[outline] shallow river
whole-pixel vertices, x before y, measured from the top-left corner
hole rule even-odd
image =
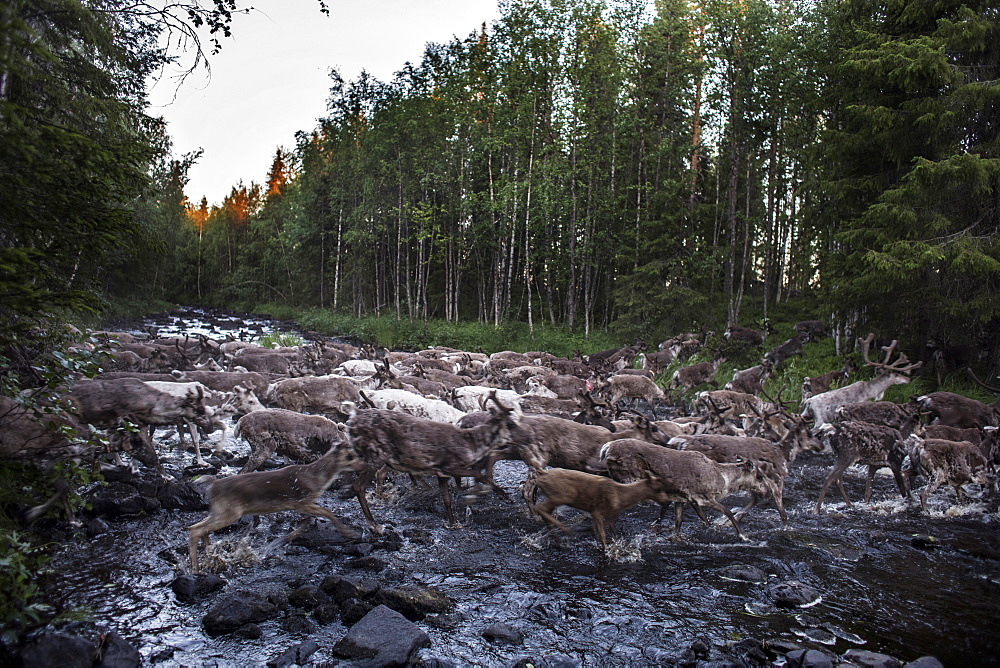
[[[574,533],[566,538],[528,517],[519,495],[526,468],[519,462],[501,462],[497,477],[514,502],[490,496],[467,508],[462,529],[445,529],[438,493],[412,489],[405,477],[395,479],[380,498],[369,492],[375,516],[401,539],[393,544],[366,531],[358,543],[331,539],[324,521],[304,536],[308,546],[292,543],[261,560],[263,545],[290,530],[298,519],[287,512],[262,518],[254,528],[248,518],[212,538],[227,548],[226,591],[242,589],[281,593],[303,584],[318,585],[326,574],[343,574],[384,584],[427,585],[443,591],[455,602],[455,614],[433,623],[419,622],[433,642],[418,655],[427,664],[509,666],[527,656],[540,665],[670,665],[683,661],[694,640],[701,638],[710,648],[709,661],[741,661],[748,640],[783,640],[838,656],[853,648],[887,653],[907,662],[930,653],[949,666],[1000,665],[1000,516],[979,489],[969,488],[975,498],[959,505],[952,490],[939,490],[930,501],[931,516],[921,514],[918,502],[898,499],[891,477],[878,475],[872,502],[848,508],[828,494],[823,515],[811,512],[821,484],[832,463],[832,455],[800,455],[785,488],[790,523],[784,529],[772,504],[753,509],[742,523],[750,542],[741,542],[727,524],[706,527],[687,509],[682,540],[672,538],[672,512],[661,534],[649,530],[659,511],[650,504],[628,510],[618,522],[619,539],[608,556],[599,550],[587,516],[570,509],[561,511]],[[147,662],[168,665],[260,665],[310,637],[321,647],[310,659],[317,665],[342,663],[331,650],[347,630],[339,621],[314,627],[305,635],[286,630],[281,617],[264,623],[259,640],[206,636],[200,621],[220,593],[187,605],[177,602],[169,584],[186,570],[187,526],[203,518],[204,512],[164,512],[112,521],[106,534],[70,539],[56,557],[46,584],[65,607],[78,607],[137,646]],[[808,608],[784,609],[771,604],[770,588],[791,581],[814,589],[821,598]],[[359,531],[366,527],[356,500],[334,488],[322,502]],[[524,632],[523,645],[497,644],[481,636],[484,627],[502,621]],[[179,474],[192,455],[166,448],[177,439],[160,432],[166,468]],[[847,490],[855,500],[863,496],[863,469],[854,466],[847,472]],[[247,446],[230,438],[225,449],[246,455]],[[744,499],[735,496],[728,505],[736,508]]]

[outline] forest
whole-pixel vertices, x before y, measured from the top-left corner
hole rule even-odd
[[[388,83],[364,74],[351,81],[331,70],[328,115],[314,128],[302,128],[293,147],[278,147],[262,183],[237,183],[221,204],[189,199],[186,174],[200,154],[174,155],[165,124],[147,114],[145,83],[187,49],[203,59],[225,44],[237,5],[225,0],[207,6],[100,0],[14,0],[0,8],[0,176],[0,314],[8,341],[47,318],[162,302],[251,308],[276,303],[369,317],[554,327],[588,336],[593,332],[654,342],[688,329],[723,330],[728,325],[763,326],[776,318],[821,317],[846,335],[877,331],[918,355],[943,347],[994,376],[1000,369],[1000,122],[1000,6],[989,0],[743,0],[739,2],[670,0],[504,0],[500,19],[448,44],[428,44],[421,63],[405,63]]]

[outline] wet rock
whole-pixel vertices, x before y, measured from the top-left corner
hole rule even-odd
[[[250,623],[242,626],[232,633],[233,635],[241,638],[253,640],[263,637],[263,631],[256,623]]]
[[[149,660],[151,664],[163,663],[172,659],[175,653],[175,648],[167,647],[152,654]]]
[[[287,610],[289,605],[288,594],[283,590],[276,590],[265,593],[266,600],[276,606],[280,610]]]
[[[110,529],[107,523],[101,517],[96,517],[88,520],[85,525],[86,531],[88,536],[93,537],[107,533]]]
[[[459,613],[447,613],[443,614],[428,614],[423,621],[426,624],[435,628],[446,630],[454,629],[464,621],[464,616]]]
[[[340,533],[332,523],[323,522],[310,527],[291,540],[289,544],[328,554],[340,554],[343,550],[343,546],[353,540]]]
[[[820,594],[809,586],[797,581],[790,581],[776,584],[768,588],[768,594],[776,606],[789,608],[813,605],[820,600]]]
[[[341,603],[341,618],[344,624],[348,626],[354,625],[372,611],[374,607],[371,603],[355,598],[351,598]]]
[[[288,602],[295,607],[304,608],[308,610],[312,610],[323,604],[327,604],[331,602],[330,596],[317,587],[310,585],[304,585],[292,591],[288,596]]]
[[[798,649],[786,654],[787,666],[790,668],[832,668],[833,664],[833,660],[828,656],[822,652],[815,650]]]
[[[768,575],[762,570],[754,566],[744,565],[733,565],[722,569],[721,574],[723,578],[736,581],[756,583],[762,583],[767,581]]]
[[[384,605],[402,614],[412,621],[421,621],[428,613],[441,613],[449,611],[453,606],[452,601],[444,594],[435,588],[402,587],[398,588],[384,588],[379,590],[374,597],[375,603]]]
[[[402,549],[404,542],[402,537],[394,531],[388,530],[374,545],[374,549],[382,549],[388,551],[398,551]]]
[[[802,649],[802,646],[795,642],[779,638],[772,638],[770,639],[766,639],[763,644],[765,650],[775,655],[786,655],[790,652]]]
[[[901,662],[895,658],[888,655],[883,654],[866,650],[852,649],[844,653],[843,659],[856,665],[863,668],[900,668]]]
[[[212,574],[199,574],[197,575],[182,575],[175,579],[171,585],[172,590],[180,602],[189,603],[206,594],[219,589],[225,585],[226,581],[218,575]]]
[[[504,623],[497,623],[489,626],[482,631],[481,635],[488,640],[492,642],[501,642],[511,644],[522,644],[524,640],[524,633],[520,630]]]
[[[141,663],[141,656],[139,650],[120,636],[116,631],[112,630],[103,635],[103,642],[101,647],[99,660],[94,664],[95,668],[137,668]]]
[[[739,656],[744,657],[747,662],[754,665],[765,665],[770,662],[770,658],[764,648],[764,643],[754,638],[747,638],[733,644],[731,648],[733,653]]]
[[[170,509],[186,511],[204,510],[208,508],[208,486],[196,484],[190,481],[163,484],[157,491],[156,498],[163,509]]]
[[[933,549],[941,547],[941,543],[934,536],[926,535],[915,535],[911,537],[911,545],[921,549]]]
[[[369,555],[373,549],[373,544],[366,542],[363,542],[345,545],[341,553],[348,556],[364,557]]]
[[[343,606],[344,601],[352,598],[363,599],[377,592],[377,586],[366,581],[338,575],[329,575],[324,578],[320,585],[321,590],[331,596],[337,602]]]
[[[449,660],[437,657],[431,658],[421,658],[419,665],[423,668],[458,668],[459,665]]]
[[[582,661],[563,654],[555,654],[543,657],[535,664],[537,668],[579,668],[583,665]]]
[[[245,624],[263,621],[271,616],[278,609],[275,605],[257,593],[246,591],[240,591],[222,598],[204,617],[202,623],[208,636],[216,636],[233,632]]]
[[[711,651],[711,646],[707,640],[703,638],[696,638],[692,643],[688,651],[697,659],[702,660],[707,660]]]
[[[347,561],[346,566],[352,569],[362,569],[371,570],[377,572],[381,571],[386,568],[387,564],[384,560],[374,556],[363,556]]]
[[[291,634],[306,635],[314,633],[316,629],[315,624],[308,619],[304,614],[293,614],[282,620],[280,624],[281,629]]]
[[[372,664],[383,666],[404,666],[409,664],[414,653],[420,648],[430,646],[430,638],[426,633],[399,613],[380,604],[354,625],[344,637],[335,644],[333,651],[337,656],[352,659],[370,659]]]
[[[793,633],[810,641],[827,645],[832,645],[836,644],[836,636],[831,632],[825,629],[813,627],[804,629],[796,628],[791,629]]]
[[[944,668],[943,664],[936,658],[932,656],[925,656],[920,658],[919,658],[914,661],[906,663],[903,668]]]
[[[28,641],[18,654],[16,664],[28,668],[32,668],[36,666],[58,666],[62,668],[91,668],[97,656],[98,649],[95,643],[91,640],[76,636],[62,633],[49,633],[34,637]]]
[[[341,615],[340,607],[338,604],[332,602],[319,605],[313,610],[313,615],[320,625],[328,625],[337,619]]]
[[[149,509],[158,509],[158,503],[156,508],[149,508],[153,505],[150,500],[143,497],[134,486],[121,482],[113,482],[96,490],[90,500],[92,511],[96,514],[109,517],[132,516],[137,515]]]
[[[305,665],[308,661],[309,657],[319,649],[319,645],[314,640],[308,640],[290,648],[276,658],[269,660],[266,664],[267,668],[285,668],[296,665]]]
[[[428,530],[422,529],[408,529],[403,532],[403,536],[408,539],[412,543],[422,545],[430,545],[434,544],[434,539],[432,534]]]

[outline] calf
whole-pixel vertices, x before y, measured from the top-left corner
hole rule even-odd
[[[675,534],[680,535],[683,504],[687,502],[694,505],[700,517],[705,520],[701,507],[707,505],[720,511],[728,517],[740,538],[746,539],[733,513],[718,501],[735,492],[743,490],[761,491],[766,485],[758,476],[755,465],[746,460],[734,463],[719,463],[698,452],[662,448],[634,439],[620,439],[606,443],[601,450],[601,458],[606,464],[611,477],[621,482],[647,478],[656,481],[655,487],[660,493],[661,512],[657,525],[661,523],[669,502],[675,502]]]
[[[260,515],[286,510],[294,510],[310,516],[322,516],[330,520],[344,536],[353,537],[357,534],[343,525],[331,511],[318,505],[316,501],[342,471],[356,467],[358,462],[355,453],[348,447],[342,444],[332,448],[320,458],[309,464],[287,466],[274,471],[243,473],[214,481],[210,487],[209,516],[189,528],[189,554],[193,573],[199,573],[198,546],[200,540],[207,552],[210,533],[231,525],[245,515]],[[301,525],[293,534],[305,528]]]
[[[456,526],[448,483],[450,477],[471,477],[489,486],[502,496],[507,494],[485,475],[496,460],[508,457],[530,441],[530,432],[520,425],[520,417],[493,397],[492,401],[497,407],[487,422],[468,429],[461,429],[452,424],[436,422],[395,411],[376,409],[358,411],[347,423],[350,444],[363,460],[364,466],[354,482],[354,490],[370,527],[377,533],[384,531],[374,521],[365,496],[365,489],[383,465],[398,471],[419,475],[428,474],[437,476],[449,526]]]
[[[821,512],[823,499],[831,484],[835,481],[847,507],[852,506],[843,483],[843,477],[847,467],[859,462],[868,466],[865,494],[865,504],[870,501],[874,475],[878,469],[887,466],[891,469],[902,498],[910,496],[902,474],[902,467],[906,454],[902,440],[909,435],[909,425],[904,432],[887,426],[860,422],[846,421],[824,426],[821,431],[823,440],[829,442],[837,458],[833,468],[823,484],[816,506],[816,513]]]
[[[913,469],[913,473],[920,471],[926,474],[929,480],[921,492],[920,500],[922,511],[927,512],[926,499],[944,483],[954,486],[959,503],[964,500],[962,485],[969,483],[988,484],[986,473],[988,462],[978,447],[967,441],[950,441],[935,439],[923,439],[911,434],[905,443]]]
[[[558,506],[567,505],[591,513],[595,533],[602,548],[607,549],[607,539],[604,527],[605,518],[608,522],[613,536],[614,524],[621,512],[641,502],[648,500],[659,500],[663,498],[656,480],[647,478],[628,484],[622,484],[608,478],[579,471],[555,468],[537,472],[533,484],[545,495],[545,501],[529,506],[532,512],[542,517],[545,521],[569,534],[569,529],[551,514]]]
[[[245,439],[251,448],[251,454],[239,473],[255,472],[265,461],[276,453],[298,461],[307,463],[313,461],[326,452],[346,440],[346,430],[342,425],[318,415],[308,415],[282,409],[265,409],[244,415],[236,424],[235,437]]]
[[[812,396],[826,392],[836,383],[841,383],[847,379],[857,368],[852,359],[847,359],[840,370],[833,371],[814,377],[807,377],[803,382],[801,390],[801,398],[804,400]]]

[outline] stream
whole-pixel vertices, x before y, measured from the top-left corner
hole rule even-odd
[[[438,491],[415,488],[405,476],[392,477],[380,496],[368,490],[376,520],[390,527],[386,536],[372,536],[347,485],[331,488],[321,502],[363,536],[346,542],[322,520],[293,542],[263,557],[265,544],[293,529],[299,518],[288,512],[244,520],[212,536],[224,560],[225,588],[190,603],[179,602],[170,585],[187,571],[187,527],[203,518],[206,512],[162,511],[104,520],[99,531],[52,530],[63,542],[41,583],[59,609],[74,609],[134,644],[147,664],[186,666],[263,665],[308,638],[320,645],[309,665],[355,665],[334,655],[332,647],[349,629],[341,621],[288,623],[303,612],[286,604],[279,615],[262,623],[260,639],[207,635],[201,621],[220,593],[247,590],[272,594],[279,602],[292,589],[337,574],[385,585],[435,587],[454,601],[453,611],[417,623],[432,642],[416,656],[426,666],[510,666],[527,657],[536,666],[731,665],[782,665],[784,653],[754,654],[762,642],[780,648],[789,643],[836,657],[854,648],[887,654],[905,662],[930,654],[947,666],[1000,666],[1000,513],[986,490],[969,486],[966,502],[959,504],[952,489],[940,489],[929,501],[930,515],[921,513],[917,499],[900,500],[887,470],[876,477],[872,504],[863,504],[864,468],[851,467],[844,480],[855,505],[849,509],[835,493],[828,494],[822,515],[812,512],[820,487],[834,460],[831,454],[807,453],[796,459],[784,491],[789,524],[783,528],[773,503],[758,505],[741,522],[750,541],[740,541],[729,524],[704,525],[686,508],[681,540],[673,537],[673,513],[667,513],[661,533],[650,530],[660,510],[649,503],[626,511],[618,521],[617,538],[607,555],[598,547],[588,515],[565,507],[559,512],[573,532],[565,537],[528,516],[519,491],[527,470],[521,462],[499,462],[495,478],[511,497],[510,503],[489,494],[473,505],[455,505],[465,514],[461,529],[446,529]],[[176,436],[163,429],[157,434],[166,471],[181,477],[192,455],[176,447]],[[807,607],[780,607],[773,592],[785,585],[815,592]],[[485,639],[483,629],[500,621],[524,633],[522,644]],[[181,318],[184,330],[219,337],[225,332],[190,315]],[[229,433],[224,449],[235,457],[247,455],[249,448]],[[151,321],[162,335],[176,333],[168,318]],[[291,324],[261,322],[260,331],[287,331]],[[239,469],[216,457],[222,475]],[[742,506],[744,497],[734,496],[728,506]]]

